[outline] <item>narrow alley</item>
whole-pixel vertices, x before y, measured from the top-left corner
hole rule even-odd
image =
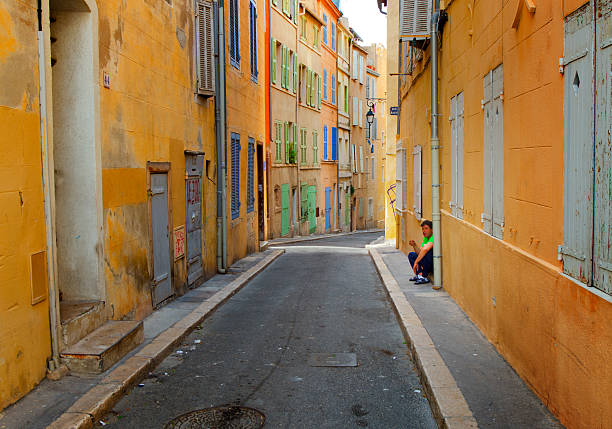
[[[185,340],[185,345],[173,353],[143,382],[115,406],[113,412],[104,419],[107,428],[161,428],[175,417],[193,410],[229,404],[251,407],[265,413],[268,428],[332,428],[369,427],[435,428],[436,424],[408,354],[402,334],[377,273],[364,246],[378,237],[381,233],[370,233],[314,241],[286,247],[286,252]],[[355,353],[357,367],[314,367],[312,359],[318,353]]]

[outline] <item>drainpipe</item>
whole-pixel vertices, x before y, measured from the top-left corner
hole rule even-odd
[[[338,86],[338,63],[339,65],[338,56],[338,31],[337,29],[338,19],[335,26],[337,33],[333,36],[336,41],[335,47],[336,63],[335,75],[334,79],[336,87],[331,89],[335,92],[336,110],[336,173],[336,188],[337,192],[336,199],[337,202],[336,207],[336,230],[341,230],[341,216],[340,205],[342,204],[340,196],[341,195],[340,186],[340,178],[339,174],[340,168],[340,149],[338,144],[339,136],[339,110],[338,93],[336,90]],[[333,147],[333,140],[332,145]]]
[[[440,164],[439,155],[440,145],[438,133],[438,37],[439,1],[437,0],[435,6],[434,14],[432,19],[431,40],[431,135],[432,173],[432,219],[434,234],[433,260],[434,262],[434,288],[442,287],[441,257],[441,223],[440,200],[440,180],[439,176]]]
[[[215,104],[216,155],[217,159],[217,269],[219,273],[226,273],[227,265],[227,232],[226,199],[226,139],[227,135],[226,124],[226,94],[225,71],[225,45],[224,22],[224,0],[218,0],[215,12],[215,19],[214,23],[216,36],[215,53],[216,60],[215,65],[216,69],[215,92],[216,97]]]
[[[398,156],[397,150],[401,140],[400,135],[401,113],[401,81],[402,71],[399,66],[400,66],[402,59],[402,40],[400,37],[398,44],[398,64],[397,87],[397,97],[398,115],[396,119],[396,161]],[[396,241],[395,245],[396,249],[400,249],[400,240],[404,238],[400,236],[400,227],[403,208],[404,207],[396,208],[394,215],[396,226]],[[400,178],[403,187],[400,189],[402,200],[402,205],[407,204],[404,200],[404,193],[402,176]],[[396,182],[398,175],[399,171],[396,171]],[[397,193],[396,195],[396,203],[397,201]],[[396,193],[397,191],[397,185],[396,187]],[[397,160],[396,165],[397,167]]]
[[[49,287],[49,313],[52,355],[48,362],[48,371],[55,371],[59,366],[59,344],[57,327],[58,323],[58,312],[55,273],[55,250],[53,214],[51,204],[51,179],[49,165],[49,145],[47,131],[47,100],[46,81],[45,40],[42,24],[42,9],[41,0],[38,0],[38,34],[39,96],[40,117],[41,149],[42,181],[43,186],[47,257],[47,279]]]

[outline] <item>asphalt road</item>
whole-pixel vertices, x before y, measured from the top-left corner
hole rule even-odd
[[[104,420],[105,428],[161,428],[175,417],[193,410],[229,404],[253,407],[266,415],[265,428],[435,428],[435,423],[407,351],[402,334],[373,265],[364,245],[379,237],[380,232],[319,240],[286,247],[287,251],[193,333],[177,351],[167,358],[143,384],[121,400]],[[314,353],[356,353],[357,367],[313,367],[309,361]]]

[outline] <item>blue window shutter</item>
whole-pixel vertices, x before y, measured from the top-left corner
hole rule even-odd
[[[334,162],[337,158],[337,129],[336,127],[332,127],[332,160],[334,160]]]
[[[231,180],[232,184],[231,191],[231,209],[232,219],[238,218],[240,214],[240,152],[241,148],[240,143],[240,135],[232,132],[231,137]]]
[[[332,51],[333,49],[335,52],[336,47],[335,49],[336,34],[335,25],[332,21],[331,28],[331,33],[332,31],[331,38]]]
[[[327,126],[325,125],[323,129],[324,148],[324,160],[327,160],[328,158],[327,153],[328,155],[328,149],[327,151],[328,146],[327,145],[328,141],[327,136]]]
[[[327,71],[325,68],[323,71],[323,97],[322,95],[323,100],[327,100]]]
[[[335,104],[336,100],[335,101],[336,95],[336,89],[335,76],[332,74],[331,80],[331,84],[332,104]]]
[[[249,138],[248,143],[248,153],[247,176],[247,213],[254,211],[254,199],[255,201],[254,192],[254,164],[255,146],[255,142],[253,138]]]
[[[328,43],[327,36],[327,15],[323,14],[323,23],[324,21],[323,30],[323,41],[326,45]]]
[[[240,55],[240,39],[239,16],[239,11],[238,0],[234,0],[234,10],[235,26],[236,30],[235,35],[236,57],[237,62],[239,63],[241,58]]]

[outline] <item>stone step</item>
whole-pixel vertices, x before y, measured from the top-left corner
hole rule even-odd
[[[61,353],[62,362],[66,364],[71,371],[75,373],[91,374],[102,373],[111,367],[130,351],[143,342],[144,338],[143,321],[109,321],[73,345],[65,349]]]

